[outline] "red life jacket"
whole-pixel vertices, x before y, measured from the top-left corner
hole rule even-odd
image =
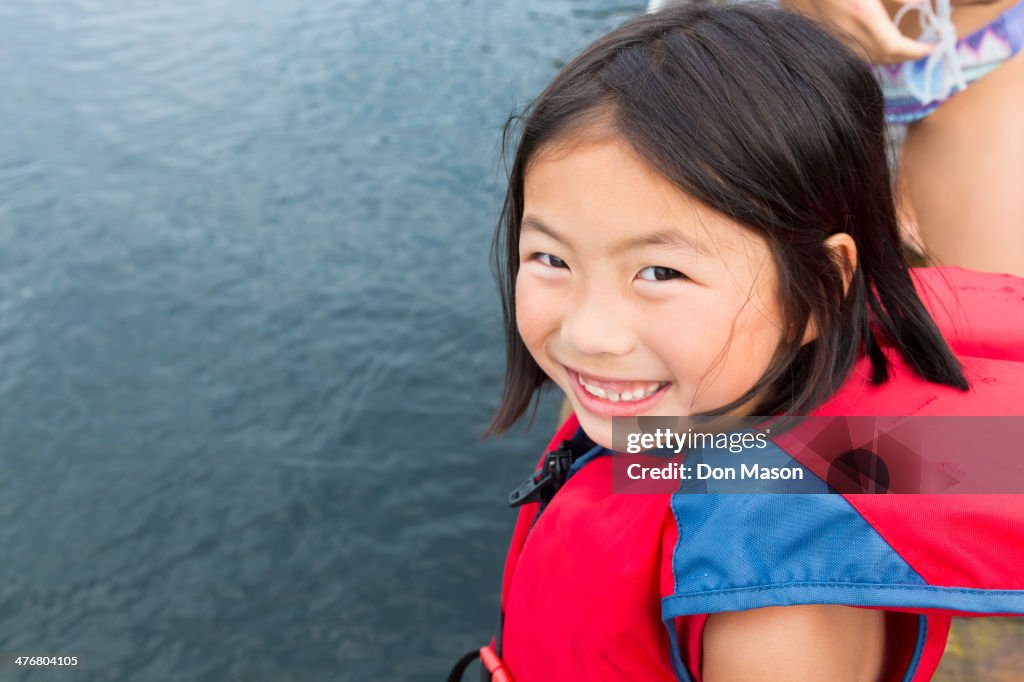
[[[504,664],[501,674],[518,682],[638,680],[701,680],[702,635],[707,614],[777,605],[831,603],[886,609],[886,680],[930,680],[944,649],[952,615],[1024,615],[1024,495],[629,495],[612,493],[612,457],[595,457],[576,470],[538,516],[538,502],[521,507],[505,567],[502,592],[503,626],[499,636],[501,661],[491,656],[491,668]],[[1024,409],[1024,279],[944,268],[914,271],[918,290],[950,345],[961,360],[972,389],[966,393],[919,379],[890,348],[890,381],[880,386],[869,385],[870,365],[862,358],[838,393],[814,413],[821,415],[1020,415]],[[579,432],[575,414],[560,427],[546,450],[550,451]]]

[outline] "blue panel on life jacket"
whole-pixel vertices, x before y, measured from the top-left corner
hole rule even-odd
[[[663,617],[741,610],[766,606],[799,604],[916,605],[918,600],[907,598],[920,591],[932,589],[840,494],[802,495],[715,495],[675,494],[670,502],[678,527],[679,539],[673,555],[674,594],[663,599]],[[938,605],[948,604],[948,594],[937,601]]]
[[[678,616],[800,604],[836,604],[914,609],[939,609],[977,614],[1024,613],[1024,590],[931,585],[895,550],[844,496],[836,494],[741,494],[745,491],[769,491],[767,484],[776,484],[785,492],[825,492],[829,486],[809,472],[805,481],[684,481],[670,502],[679,533],[672,559],[674,593],[662,599],[663,618],[667,621]],[[746,453],[737,454],[706,449],[686,453],[686,462],[692,467],[702,462],[753,461]],[[757,461],[770,466],[801,466],[772,442],[768,449],[757,450]]]

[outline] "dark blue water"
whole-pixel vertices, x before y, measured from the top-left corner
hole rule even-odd
[[[478,439],[498,401],[504,360],[499,309],[486,258],[502,191],[498,131],[511,110],[536,94],[574,50],[643,8],[644,2],[545,0],[434,2],[334,0],[321,2],[20,0],[0,4],[0,562],[0,652],[79,656],[76,671],[0,669],[1,680],[438,680],[459,653],[490,637],[512,514],[502,499],[532,467],[554,424],[556,401],[545,402],[532,431],[485,443]]]

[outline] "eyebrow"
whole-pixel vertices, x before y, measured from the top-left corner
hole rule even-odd
[[[711,255],[710,251],[702,244],[674,231],[662,230],[657,230],[650,233],[619,242],[612,247],[612,253],[619,253],[652,246],[660,246],[707,256]],[[522,229],[531,229],[542,233],[564,245],[569,246],[568,241],[555,230],[535,216],[529,215],[522,219]]]

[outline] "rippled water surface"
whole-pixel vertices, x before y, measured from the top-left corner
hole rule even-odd
[[[554,402],[543,405],[534,430],[484,444],[478,438],[497,402],[504,362],[499,309],[486,258],[502,189],[497,140],[506,115],[537,93],[563,61],[592,38],[641,10],[645,3],[601,0],[328,1],[318,2],[19,0],[0,4],[0,557],[0,652],[78,655],[79,670],[33,674],[7,666],[0,679],[163,680],[439,680],[457,655],[488,636],[494,621],[502,557],[514,517],[501,500],[531,467],[554,422]]]

